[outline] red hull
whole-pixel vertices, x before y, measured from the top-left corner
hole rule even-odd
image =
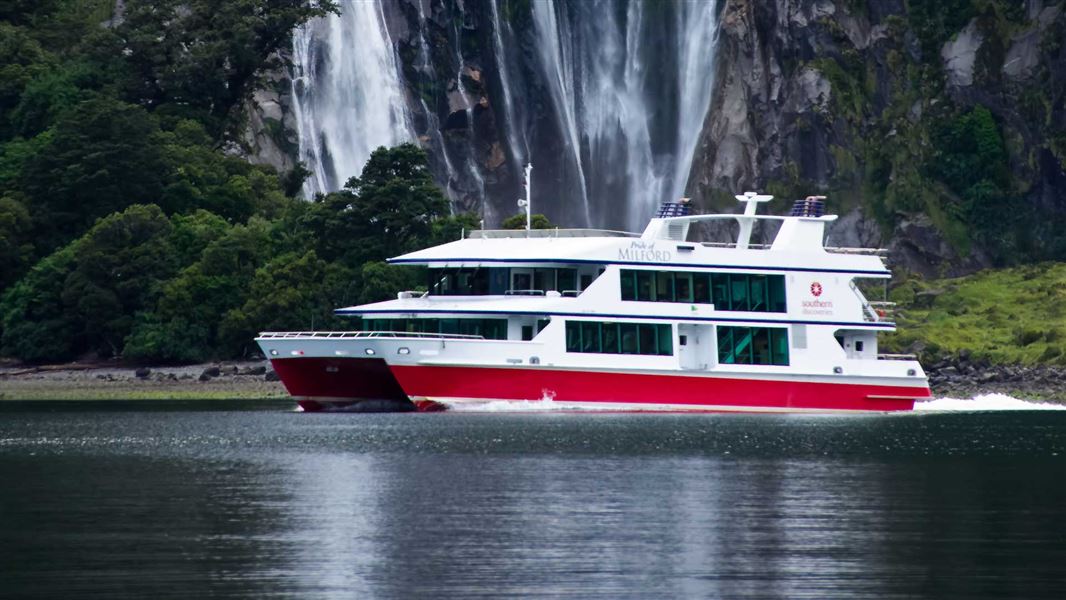
[[[467,398],[517,400],[538,400],[547,397],[566,402],[683,405],[689,407],[727,408],[741,410],[826,410],[891,411],[912,410],[915,399],[930,397],[929,388],[922,386],[913,387],[689,376],[517,368],[491,368],[412,366],[392,366],[392,372],[408,395],[442,398]]]
[[[930,397],[929,389],[924,386],[884,386],[848,383],[831,383],[658,374],[611,373],[551,369],[429,366],[389,366],[381,359],[345,358],[296,358],[273,360],[274,367],[289,391],[307,411],[373,400],[387,400],[410,404],[409,397],[522,400],[539,400],[546,396],[564,402],[627,404],[634,406],[671,405],[687,408],[750,410],[900,411],[913,409],[914,399]]]
[[[336,358],[303,357],[284,359],[273,359],[271,363],[289,393],[296,398],[300,407],[307,411],[316,411],[333,409],[362,408],[373,411],[395,411],[414,410],[414,406],[392,374],[384,360],[379,358]]]

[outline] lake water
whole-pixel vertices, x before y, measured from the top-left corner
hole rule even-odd
[[[1066,412],[1007,411],[848,416],[577,414],[555,411],[370,415],[294,413],[287,402],[0,403],[0,598],[186,598],[195,597],[382,598],[572,597],[590,598],[1066,598]]]

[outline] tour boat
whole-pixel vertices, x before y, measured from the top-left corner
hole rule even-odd
[[[735,197],[745,206],[742,213],[695,215],[684,201],[664,204],[642,233],[587,229],[529,230],[518,230],[469,231],[462,239],[390,259],[391,264],[427,266],[427,290],[400,292],[395,300],[337,309],[336,314],[361,319],[360,331],[264,332],[256,339],[289,392],[306,412],[347,407],[438,408],[470,403],[542,401],[573,409],[619,410],[831,412],[908,410],[931,394],[924,371],[914,356],[878,354],[878,334],[896,329],[888,306],[868,301],[863,291],[890,278],[881,250],[825,247],[825,226],[837,216],[824,214],[823,197],[797,201],[788,217],[757,214],[757,206],[773,197],[750,192]],[[707,223],[706,231],[730,231],[729,242],[688,242],[690,226]],[[752,231],[765,228],[768,244],[753,244]]]

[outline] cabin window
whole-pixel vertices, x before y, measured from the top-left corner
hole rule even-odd
[[[663,355],[673,355],[673,337],[672,326],[668,324],[659,324],[614,322],[566,321],[566,351],[571,352],[621,354]]]
[[[655,295],[655,291],[654,272],[650,271],[636,271],[637,296],[637,300],[642,301],[652,301],[656,300]]]
[[[771,327],[744,327],[718,326],[718,361],[723,364],[750,364],[787,366],[789,362],[787,329]]]
[[[576,280],[577,276],[577,272],[576,269],[570,268],[561,268],[557,270],[557,290],[561,292],[566,291],[574,291],[578,289]]]
[[[542,291],[557,290],[556,269],[539,269],[534,269],[533,282],[533,287],[528,289],[540,290]]]
[[[674,285],[676,302],[690,303],[694,301],[692,283],[693,273],[685,272],[680,272],[675,274]]]
[[[511,290],[527,291],[533,289],[533,277],[531,273],[514,273]]]
[[[620,270],[620,294],[623,301],[645,301],[714,304],[717,310],[763,312],[787,312],[784,275],[668,271],[631,270]]]
[[[363,318],[361,327],[366,331],[397,332],[434,334],[457,334],[479,336],[489,339],[507,339],[507,319],[397,319]]]
[[[622,270],[620,275],[621,281],[621,299],[625,301],[637,300],[636,283],[636,271]],[[582,276],[583,280],[586,276]]]

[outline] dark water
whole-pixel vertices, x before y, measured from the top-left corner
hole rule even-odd
[[[359,598],[572,596],[586,598],[1066,598],[1066,413],[1024,412],[837,417],[819,416],[580,414],[299,414],[278,403],[9,403],[0,404],[0,597],[100,598],[219,597]]]

